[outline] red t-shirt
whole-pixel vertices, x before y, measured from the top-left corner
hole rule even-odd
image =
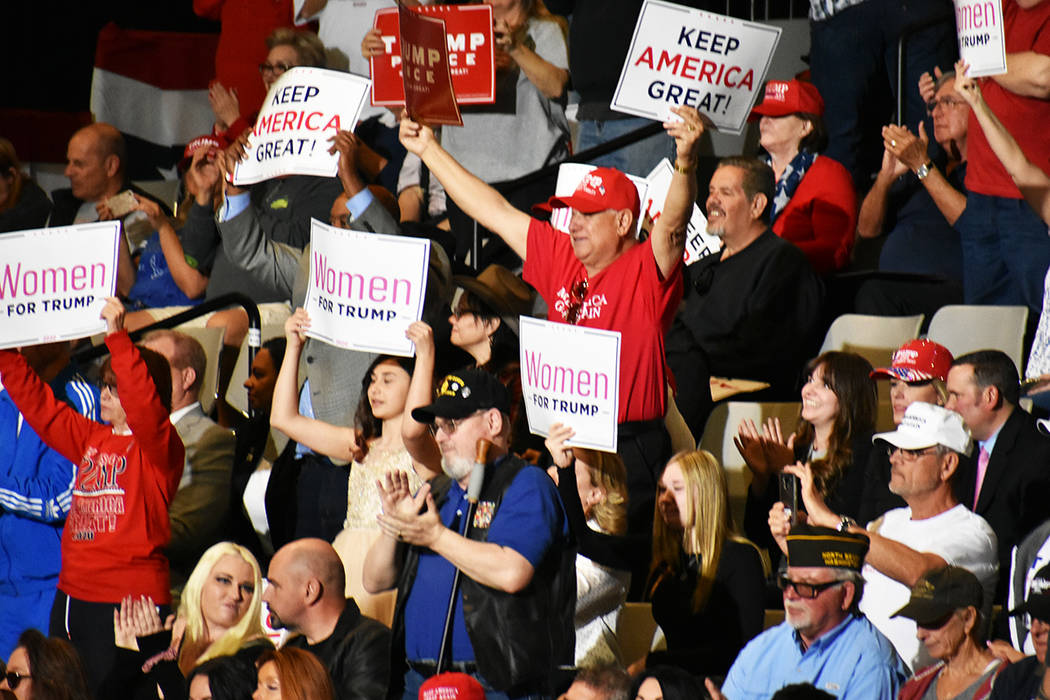
[[[1000,86],[992,77],[981,83],[982,93],[988,105],[1018,142],[1028,159],[1050,176],[1050,132],[1044,127],[1050,120],[1050,101],[1017,95]],[[1017,199],[1022,198],[1020,192],[990,147],[976,118],[971,111],[968,129],[968,165],[965,183],[968,191],[994,196]],[[1014,0],[1004,0],[1003,5],[1006,52],[1010,54],[1031,51],[1050,56],[1050,2],[1045,1],[1028,10],[1021,9]]]
[[[575,255],[568,235],[555,229],[548,223],[533,219],[528,232],[524,279],[535,287],[549,306],[548,321],[567,322],[571,289],[578,281],[586,279],[588,284],[577,325],[621,332],[621,346],[619,392],[619,422],[661,419],[666,411],[666,389],[670,375],[665,360],[664,338],[683,295],[682,266],[680,260],[666,280],[662,277],[653,254],[650,240],[633,246],[597,275],[590,277]]]
[[[71,508],[64,527],[61,546],[62,560],[58,588],[71,597],[90,602],[117,603],[126,595],[148,595],[158,604],[171,603],[168,563],[163,551],[170,538],[168,508],[178,487],[184,463],[184,447],[161,402],[144,363],[125,331],[106,337],[118,383],[117,389],[132,435],[117,435],[110,426],[87,419],[57,399],[17,352],[0,351],[0,372],[5,387],[29,424],[48,445],[78,466]]]

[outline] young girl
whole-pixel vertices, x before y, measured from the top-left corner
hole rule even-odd
[[[371,595],[364,590],[361,580],[361,567],[367,551],[380,532],[375,519],[381,507],[375,483],[391,470],[404,471],[413,476],[412,490],[440,472],[440,453],[432,438],[414,461],[401,439],[401,427],[413,364],[411,358],[379,356],[366,375],[354,427],[337,426],[303,416],[298,412],[297,373],[304,338],[302,334],[310,325],[309,315],[300,307],[285,323],[287,346],[275,388],[271,413],[271,425],[301,444],[330,457],[352,462],[349,478],[347,515],[343,531],[338,534],[333,543],[346,569],[347,595],[354,598],[363,614],[388,624],[392,621],[394,602],[393,593]]]
[[[101,314],[107,325],[106,343],[112,355],[102,368],[101,416],[109,425],[90,421],[56,398],[16,351],[0,350],[0,373],[5,387],[31,427],[51,447],[78,466],[71,507],[62,538],[62,566],[51,616],[50,633],[68,638],[82,655],[93,690],[107,674],[114,661],[113,611],[125,596],[148,596],[163,606],[170,604],[168,561],[162,553],[170,538],[168,508],[180,482],[184,461],[184,447],[170,420],[171,371],[160,354],[133,345],[123,326],[124,308],[116,297],[108,298]]]

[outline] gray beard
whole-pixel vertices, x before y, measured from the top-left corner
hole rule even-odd
[[[444,472],[452,479],[458,482],[468,477],[474,468],[474,462],[466,458],[455,456],[444,455],[442,458],[442,467]]]

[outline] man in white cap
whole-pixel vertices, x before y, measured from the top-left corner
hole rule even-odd
[[[930,403],[913,402],[895,431],[874,435],[873,441],[885,442],[891,461],[890,490],[904,499],[908,506],[890,510],[863,529],[853,519],[831,512],[814,488],[809,465],[787,466],[784,471],[800,477],[809,524],[836,528],[844,532],[867,533],[871,544],[862,570],[866,588],[859,608],[894,645],[904,662],[914,671],[931,664],[932,659],[917,639],[915,621],[890,617],[910,600],[910,589],[924,574],[951,564],[974,572],[984,588],[988,608],[997,583],[997,541],[989,524],[957,502],[951,487],[961,456],[971,452],[971,440],[959,414]],[[778,503],[770,513],[770,528],[781,543],[788,530],[782,504]]]

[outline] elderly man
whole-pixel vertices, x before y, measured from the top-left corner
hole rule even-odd
[[[769,399],[783,399],[796,396],[798,370],[815,349],[824,289],[801,250],[773,233],[768,224],[774,193],[774,177],[771,167],[753,158],[723,158],[709,183],[707,231],[722,240],[722,254],[707,256],[688,268],[684,309],[676,316],[667,337],[667,358],[678,384],[677,405],[697,439],[713,406],[709,386],[711,376],[753,379],[771,383]]]
[[[434,403],[412,410],[414,420],[433,424],[447,478],[439,477],[413,495],[409,492],[407,475],[397,472],[388,475],[382,490],[383,514],[378,518],[384,533],[369,550],[364,569],[364,587],[371,592],[398,588],[394,643],[395,672],[405,658],[409,666],[404,676],[404,700],[416,699],[423,681],[434,674],[441,651],[447,651],[448,668],[471,674],[484,685],[489,700],[552,695],[553,674],[558,665],[572,664],[574,639],[573,618],[575,599],[574,550],[569,546],[567,523],[555,486],[542,470],[508,454],[510,428],[508,391],[492,374],[472,369],[445,376]],[[475,452],[484,441],[492,442],[473,521],[461,523],[468,511],[467,488],[476,469]],[[457,568],[461,572],[450,637],[445,637],[445,622]]]
[[[182,587],[204,550],[224,537],[222,530],[228,507],[236,439],[232,432],[218,425],[203,413],[199,399],[206,367],[206,356],[203,348],[197,340],[181,332],[170,330],[159,330],[149,333],[143,340],[144,346],[161,354],[168,361],[172,376],[172,396],[171,419],[186,449],[185,464],[178,489],[169,507],[171,539],[166,550],[171,569],[173,587]]]
[[[976,575],[985,589],[985,616],[990,617],[991,600],[997,580],[996,537],[990,526],[954,498],[951,485],[962,455],[970,452],[970,439],[958,414],[930,403],[912,402],[896,431],[874,435],[873,440],[887,443],[891,462],[890,491],[906,500],[907,507],[892,509],[863,529],[848,517],[838,515],[829,510],[814,488],[809,464],[785,467],[785,471],[800,476],[809,523],[852,533],[866,533],[871,542],[863,572],[867,589],[859,607],[890,640],[912,671],[932,664],[932,658],[916,636],[916,625],[911,619],[890,617],[910,599],[910,588],[927,572],[951,565],[967,569]],[[778,503],[770,513],[770,524],[775,536],[786,532],[783,504]]]
[[[1050,692],[1050,683],[1044,671],[1048,637],[1050,633],[1050,564],[1039,570],[1033,578],[1025,601],[1009,612],[1010,616],[1018,617],[1022,616],[1030,619],[1030,641],[1034,655],[1018,658],[1019,654],[1010,648],[1008,656],[1012,663],[1000,674],[989,700],[1013,700],[1017,698],[1035,698]],[[993,651],[1001,654],[1000,642],[993,642]]]
[[[599,168],[586,175],[571,197],[553,197],[540,209],[572,208],[568,236],[514,208],[505,198],[465,169],[443,149],[430,129],[405,117],[401,122],[401,141],[409,151],[419,156],[460,208],[480,224],[499,235],[524,262],[523,278],[535,287],[548,305],[549,320],[621,332],[618,452],[627,466],[630,498],[628,528],[632,532],[647,532],[651,527],[656,480],[670,453],[670,441],[663,424],[669,375],[664,357],[664,334],[680,299],[685,228],[696,197],[695,170],[703,124],[695,108],[674,108],[681,120],[665,123],[664,127],[675,140],[677,152],[675,170],[664,208],[647,241],[638,242],[633,233],[640,214],[637,191],[626,175],[612,168]]]
[[[864,584],[859,571],[869,546],[865,536],[799,524],[786,537],[788,567],[778,580],[783,592],[785,621],[756,637],[741,651],[729,672],[720,694],[709,679],[706,684],[713,698],[725,700],[764,700],[786,685],[805,681],[844,700],[893,700],[907,674],[902,662],[890,643],[857,608]]]
[[[328,669],[338,700],[373,700],[385,697],[389,675],[390,631],[385,625],[362,615],[354,601],[344,597],[345,583],[343,564],[333,547],[323,540],[304,538],[286,545],[276,552],[269,565],[263,599],[270,612],[272,626],[299,633],[288,641],[286,645],[310,651]]]
[[[1004,353],[995,349],[965,354],[955,359],[948,374],[947,385],[949,396],[947,406],[959,413],[978,447],[975,457],[961,462],[955,486],[955,498],[989,522],[998,539],[1000,578],[995,602],[1002,602],[1006,595],[1012,548],[1045,519],[1050,498],[1050,439],[1038,429],[1035,420],[1017,406],[1019,398],[1019,378],[1014,362]]]

